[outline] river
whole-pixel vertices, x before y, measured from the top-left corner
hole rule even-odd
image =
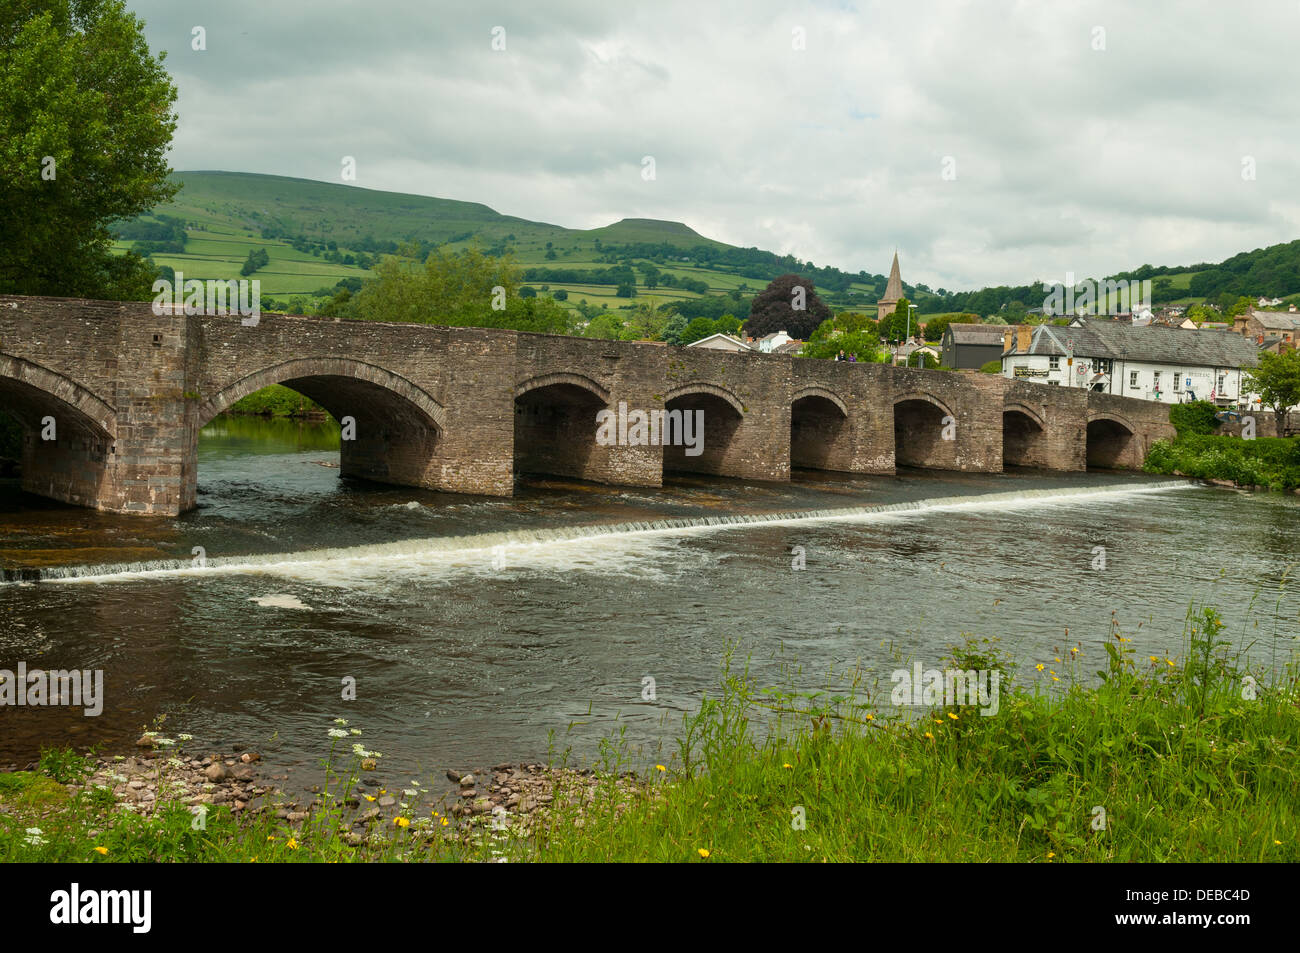
[[[914,470],[890,478],[802,472],[787,486],[694,476],[671,477],[659,491],[533,478],[522,481],[514,499],[467,497],[339,480],[336,425],[220,417],[200,439],[199,509],[172,520],[95,513],[26,496],[10,480],[0,490],[0,667],[103,669],[107,702],[99,718],[68,708],[4,708],[0,763],[33,760],[42,744],[126,748],[161,715],[165,733],[189,732],[203,748],[255,747],[272,767],[305,784],[319,775],[331,719],[345,716],[392,771],[418,777],[503,761],[544,760],[550,750],[589,760],[603,737],[622,729],[643,764],[669,760],[674,730],[718,682],[722,657],[733,644],[761,683],[823,688],[856,668],[889,689],[889,673],[910,658],[938,668],[960,635],[996,636],[1021,665],[1021,679],[1041,679],[1077,644],[1082,674],[1102,668],[1113,616],[1142,659],[1180,654],[1188,606],[1208,603],[1222,610],[1230,637],[1262,665],[1280,666],[1298,646],[1300,598],[1283,576],[1297,559],[1300,507],[1295,496],[1242,493],[1122,473],[967,475]],[[342,700],[346,679],[355,679],[356,700]]]

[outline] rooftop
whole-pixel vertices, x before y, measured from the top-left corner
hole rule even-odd
[[[1083,358],[1096,358],[1215,367],[1255,366],[1259,363],[1255,341],[1229,331],[1194,330],[1155,325],[1136,327],[1126,323],[1094,318],[1082,318],[1076,326],[1064,327],[1045,325],[1035,327],[1028,352],[1019,350],[1017,336],[1013,332],[1011,354],[1067,355],[1067,341],[1073,341],[1074,355]]]

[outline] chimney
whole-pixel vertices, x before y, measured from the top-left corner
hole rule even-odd
[[[1011,350],[1013,342],[1013,330],[1009,328],[1003,332],[1003,353],[1005,354]]]
[[[1020,353],[1028,353],[1031,345],[1033,330],[1032,326],[1022,324],[1016,327],[1017,341],[1017,348]]]

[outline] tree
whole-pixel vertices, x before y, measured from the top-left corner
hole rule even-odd
[[[434,248],[422,264],[410,257],[417,249],[404,245],[400,255],[386,256],[375,268],[376,277],[366,282],[348,305],[349,316],[366,320],[425,323],[458,326],[505,328],[543,333],[566,333],[572,326],[571,312],[548,296],[521,298],[519,271],[509,256],[499,258],[485,255],[473,247],[453,254]]]
[[[835,337],[814,335],[800,351],[800,357],[824,359],[833,359],[842,349],[846,356],[853,355],[858,362],[880,363],[883,359],[883,354],[880,350],[876,331],[846,331]]]
[[[688,321],[683,315],[676,314],[667,321],[661,333],[662,340],[671,345],[678,346],[683,344],[682,337],[683,332],[687,329]]]
[[[753,299],[745,326],[749,334],[756,338],[784,330],[794,339],[807,339],[820,324],[832,317],[829,307],[816,295],[813,282],[791,272],[775,278]]]
[[[145,40],[142,22],[126,10],[123,0],[11,0],[0,6],[0,214],[0,293],[83,296],[120,299],[148,299],[156,268],[137,255],[116,256],[111,253],[110,223],[135,217],[172,197],[179,187],[167,181],[166,153],[177,123],[172,109],[177,92],[162,64],[164,54],[152,55]]]
[[[680,334],[680,343],[685,346],[717,333],[715,320],[699,317],[692,320]]]
[[[892,314],[880,322],[879,333],[884,340],[901,342],[908,339],[909,327],[912,334],[916,334],[917,326],[915,315],[909,322],[909,301],[905,298],[901,298]]]
[[[1273,410],[1276,415],[1277,437],[1285,434],[1289,409],[1300,403],[1300,351],[1292,350],[1279,354],[1264,351],[1259,354],[1259,367],[1247,373],[1246,388],[1258,395],[1263,405]]]

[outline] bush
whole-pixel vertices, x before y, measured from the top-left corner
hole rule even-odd
[[[986,363],[980,367],[980,372],[984,373],[999,374],[1002,372],[1002,362],[999,358]]]
[[[1264,486],[1279,490],[1300,488],[1300,438],[1275,438],[1262,437],[1250,440],[1216,434],[1192,434],[1172,442],[1159,441],[1149,451],[1143,467],[1147,472],[1172,475],[1176,472],[1196,479],[1229,480],[1239,485]]]
[[[1176,429],[1180,438],[1186,436],[1212,434],[1217,432],[1221,422],[1216,417],[1217,409],[1214,404],[1207,401],[1195,401],[1190,403],[1173,405],[1170,409],[1170,421]]]

